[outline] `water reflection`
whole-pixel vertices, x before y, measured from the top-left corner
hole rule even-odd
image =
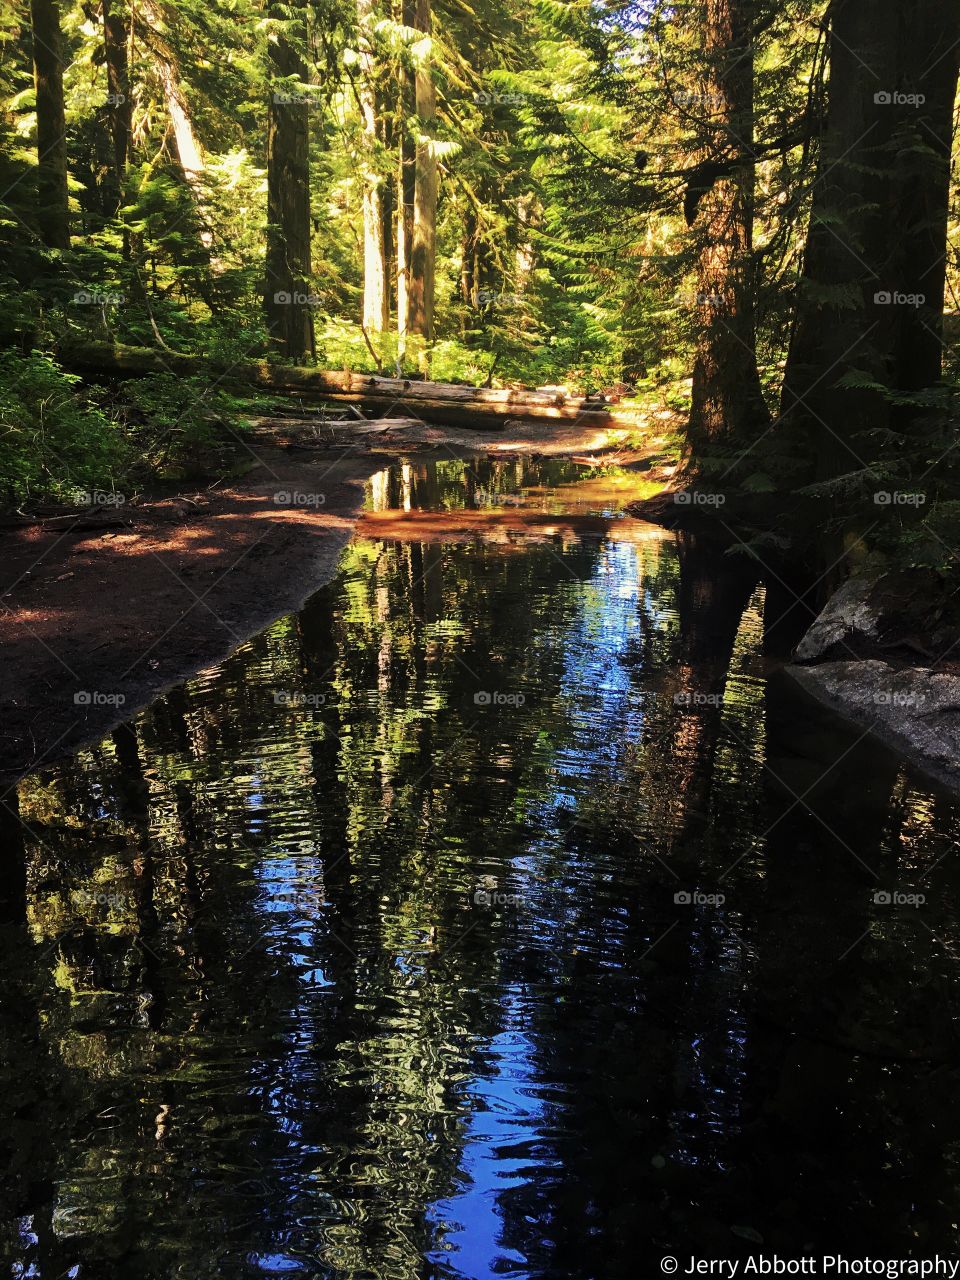
[[[23,782],[3,825],[8,871],[0,915],[2,1248],[14,1276],[221,1277],[629,1277],[667,1252],[742,1256],[759,1246],[924,1254],[956,1246],[957,815],[956,806],[866,740],[823,716],[763,665],[771,599],[750,569],[691,539],[614,518],[621,497],[605,479],[575,493],[578,510],[607,516],[599,532],[544,534],[508,549],[478,541],[355,540],[337,578],[300,615],[284,619],[96,746]],[[510,495],[522,509],[564,511],[575,470],[565,463],[496,462],[405,466],[376,478],[371,507],[455,511]],[[884,902],[883,894],[924,895],[923,905]]]

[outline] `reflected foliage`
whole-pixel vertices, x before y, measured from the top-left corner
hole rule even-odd
[[[1,1248],[12,1276],[291,1277],[627,1277],[666,1252],[750,1253],[754,1231],[776,1250],[860,1244],[901,1252],[950,1248],[958,1209],[952,1096],[956,1079],[956,807],[853,732],[838,728],[765,669],[766,589],[702,543],[616,517],[595,537],[562,536],[502,545],[354,541],[338,578],[309,603],[72,760],[24,780],[3,824],[10,876],[0,919]],[[490,463],[400,467],[373,482],[371,506],[459,510],[491,495],[560,510],[570,464]],[[880,890],[923,893],[922,909],[877,903]]]

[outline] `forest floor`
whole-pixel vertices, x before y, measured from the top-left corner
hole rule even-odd
[[[296,609],[335,573],[340,554],[358,524],[367,480],[401,458],[468,458],[477,454],[594,457],[617,446],[608,433],[570,423],[533,425],[487,432],[442,429],[412,423],[383,431],[373,422],[303,434],[291,423],[269,422],[248,438],[254,464],[240,481],[112,506],[66,510],[1,528],[0,639],[5,657],[0,672],[0,782],[5,783],[102,735],[162,691],[219,660],[274,619]],[[506,507],[486,512],[453,512],[442,522],[447,535],[482,537],[510,526],[536,527],[536,517]],[[380,514],[372,518],[370,537],[413,536]],[[618,462],[642,461],[645,451],[617,449]],[[564,525],[590,518],[573,514]],[[397,513],[400,524],[416,513]]]

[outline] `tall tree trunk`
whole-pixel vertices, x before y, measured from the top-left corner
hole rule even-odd
[[[37,178],[38,222],[44,243],[52,248],[68,249],[70,245],[67,174],[67,150],[63,82],[62,41],[58,0],[31,0],[32,39],[36,94],[38,170]]]
[[[202,180],[204,164],[201,150],[193,128],[192,121],[176,67],[172,60],[159,59],[158,63],[167,109],[174,135],[178,160],[187,181],[194,187]]]
[[[436,218],[438,194],[438,164],[429,138],[421,136],[416,144],[415,157],[414,209],[408,295],[408,331],[429,343],[433,336],[436,243]],[[418,59],[415,81],[416,112],[420,130],[430,129],[436,113],[436,96],[432,70],[432,55],[428,52]],[[432,23],[431,0],[416,0],[414,26],[429,39]]]
[[[880,267],[886,274],[886,222],[893,214],[889,148],[893,116],[891,107],[874,102],[875,94],[896,81],[895,0],[880,0],[869,6],[850,0],[836,0],[830,11],[829,66],[829,101],[810,218],[798,309],[785,375],[780,417],[789,442],[809,458],[806,479],[824,479],[860,467],[858,435],[872,422],[881,427],[886,419],[884,398],[873,390],[840,390],[836,384],[855,367],[881,380],[884,313],[873,306],[873,295],[884,287]]]
[[[268,195],[265,308],[270,332],[282,354],[296,362],[313,350],[313,327],[308,286],[311,274],[309,158],[309,107],[304,95],[291,88],[292,80],[305,81],[306,67],[301,50],[306,41],[306,0],[296,0],[297,17],[292,30],[282,30],[271,44],[270,55],[275,77],[269,112],[267,147]],[[281,21],[288,6],[277,4],[272,12]]]
[[[755,349],[753,246],[754,192],[755,182],[753,160],[754,104],[753,0],[705,0],[705,58],[707,71],[703,86],[702,113],[710,118],[712,135],[703,164],[732,163],[732,171],[712,184],[687,215],[697,219],[699,239],[696,310],[697,335],[688,437],[694,456],[720,443],[736,446],[750,444],[769,421],[762,394]]]
[[[122,13],[112,0],[102,0],[103,39],[108,91],[105,115],[109,125],[113,157],[110,197],[112,206],[109,211],[115,214],[121,202],[129,147],[132,116],[132,104],[130,91],[126,24]]]
[[[922,94],[926,101],[907,115],[908,132],[902,135],[898,166],[897,216],[895,241],[898,251],[899,287],[904,294],[924,297],[922,306],[896,308],[900,329],[894,384],[900,390],[912,391],[931,386],[941,378],[943,351],[943,306],[946,282],[946,257],[954,115],[960,57],[960,7],[956,3],[938,4],[929,2],[899,8],[900,32],[897,44],[902,56],[899,83],[907,93]]]
[[[397,326],[399,339],[399,356],[403,358],[408,324],[410,264],[412,250],[415,194],[416,158],[414,141],[410,130],[410,123],[416,109],[414,77],[404,64],[400,71],[400,147],[397,192],[396,257]],[[402,0],[401,15],[403,26],[413,28],[416,20],[416,0]]]
[[[202,185],[204,169],[203,154],[194,129],[176,58],[163,33],[167,20],[163,7],[152,0],[140,0],[140,11],[148,26],[145,36],[155,59],[170,123],[173,131],[178,161],[185,180],[194,197],[200,226],[200,239],[205,249],[210,250],[214,241],[208,222]]]
[[[536,196],[531,193],[520,198],[517,209],[519,229],[519,238],[515,254],[515,282],[517,294],[521,296],[525,294],[529,286],[536,263],[536,251],[533,238],[533,230],[541,221],[541,210]]]
[[[377,163],[379,148],[379,127],[375,79],[376,65],[370,35],[374,12],[373,0],[357,0],[360,66],[358,93],[362,125],[363,245],[364,272],[362,318],[363,325],[368,334],[379,333],[389,327],[389,300],[385,254],[385,232],[383,198],[383,179]]]
[[[476,245],[478,231],[476,213],[472,206],[468,205],[463,214],[463,226],[461,242],[461,297],[464,304],[473,310],[477,306]]]
[[[829,106],[812,209],[799,307],[785,375],[782,410],[784,428],[809,457],[808,477],[824,480],[871,465],[871,432],[892,421],[890,405],[882,390],[841,385],[847,374],[898,390],[916,390],[938,382],[941,369],[941,335],[953,103],[957,85],[960,18],[956,5],[933,0],[877,0],[867,7],[856,0],[835,0],[831,10]],[[897,409],[898,424],[907,425],[915,410]],[[925,297],[918,307],[897,300],[912,294]]]

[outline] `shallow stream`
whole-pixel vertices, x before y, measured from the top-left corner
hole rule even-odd
[[[95,745],[19,784],[19,822],[7,821],[0,979],[0,1276],[150,1280],[529,1278],[617,1280],[658,1273],[662,1256],[836,1253],[922,1257],[956,1250],[960,1205],[959,805],[883,748],[810,703],[779,670],[789,590],[696,539],[621,516],[637,478],[614,473],[577,485],[577,465],[488,461],[404,465],[373,479],[371,509],[448,512],[426,541],[353,539],[337,577],[310,601]],[[556,514],[551,524],[458,534],[457,510]]]

